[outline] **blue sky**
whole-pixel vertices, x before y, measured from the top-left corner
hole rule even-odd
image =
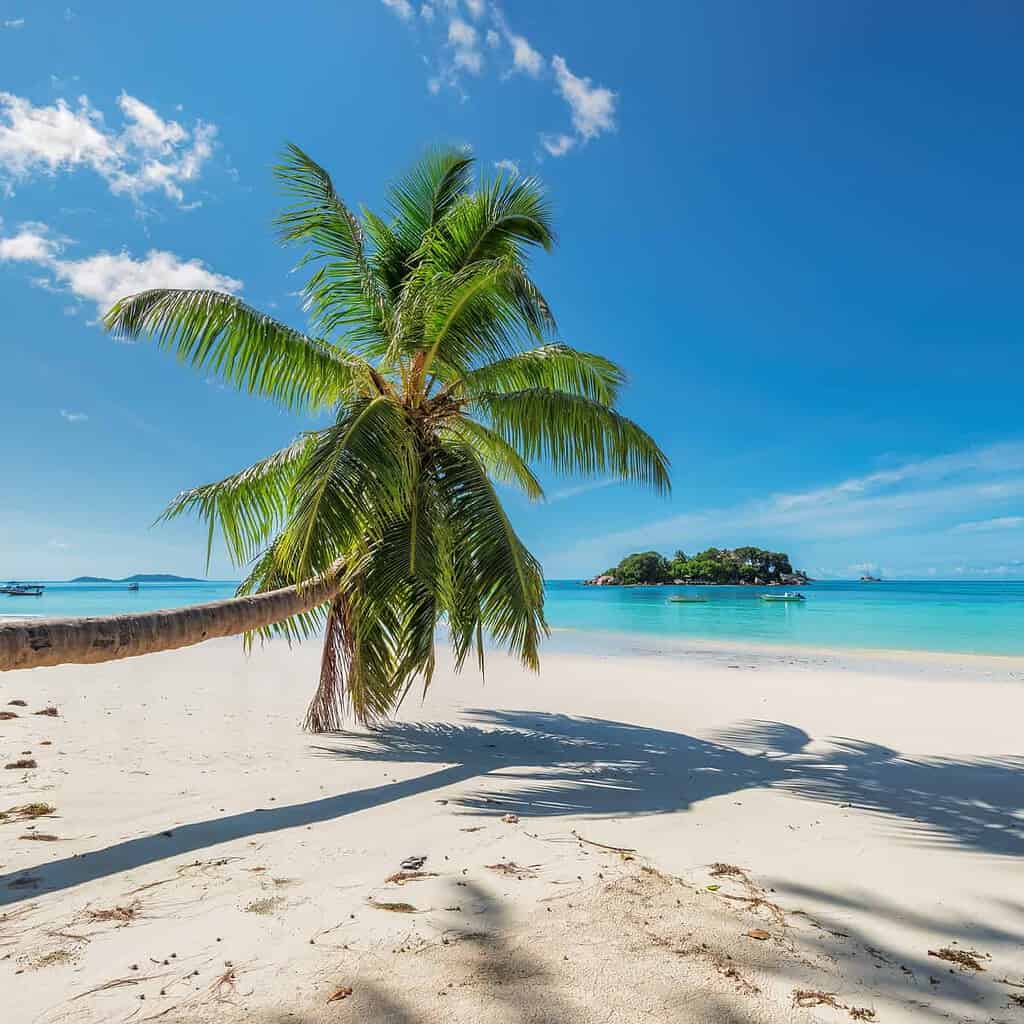
[[[198,525],[149,526],[177,490],[230,473],[285,443],[309,424],[206,380],[145,344],[114,344],[94,322],[116,295],[157,284],[222,287],[300,326],[292,254],[274,247],[269,224],[279,202],[269,170],[285,140],[295,140],[330,169],[348,200],[379,207],[384,184],[433,142],[471,145],[487,171],[498,163],[543,177],[556,207],[560,246],[535,264],[567,342],[615,357],[631,375],[623,408],[654,434],[673,460],[674,493],[669,500],[605,481],[552,481],[545,506],[508,497],[516,525],[554,578],[595,573],[634,548],[751,544],[785,549],[812,574],[850,576],[872,567],[894,576],[1024,577],[1024,428],[1021,423],[1022,137],[1024,18],[1017,3],[727,2],[628,5],[590,0],[494,4],[491,0],[341,0],[263,7],[240,3],[143,5],[0,2],[0,347],[5,380],[0,406],[0,576],[50,578],[149,571],[203,572],[204,540]],[[236,575],[219,556],[211,575]]]

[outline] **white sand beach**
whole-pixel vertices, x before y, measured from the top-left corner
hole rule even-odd
[[[193,649],[105,665],[37,670],[0,675],[0,742],[3,764],[31,758],[38,767],[2,770],[0,810],[45,802],[53,811],[35,819],[11,811],[0,824],[0,962],[5,1020],[13,1024],[110,1021],[385,1022],[539,1022],[1024,1021],[1024,756],[1024,660],[699,648],[672,658],[547,654],[538,677],[495,655],[485,682],[442,665],[425,702],[411,696],[396,722],[372,734],[306,736],[297,727],[315,682],[317,649],[273,645],[245,659],[237,641],[216,641]],[[962,951],[979,969],[933,956],[941,950]],[[408,857],[424,857],[420,877],[399,875]]]

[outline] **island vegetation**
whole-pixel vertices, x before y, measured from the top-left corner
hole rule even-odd
[[[655,551],[633,553],[623,558],[617,566],[585,583],[593,585],[660,585],[678,583],[733,585],[793,585],[809,583],[809,577],[801,570],[794,570],[787,554],[749,546],[732,549],[709,548],[693,556],[687,556],[684,551],[678,549],[670,559]]]

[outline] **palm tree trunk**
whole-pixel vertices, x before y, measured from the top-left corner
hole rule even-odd
[[[89,664],[126,658],[189,646],[214,638],[237,634],[267,626],[313,608],[332,598],[338,589],[337,573],[333,571],[321,579],[265,593],[187,607],[130,615],[39,620],[0,624],[0,671],[60,665],[66,663]]]

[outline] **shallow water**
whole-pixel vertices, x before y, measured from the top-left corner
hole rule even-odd
[[[798,604],[761,602],[759,595],[771,591],[753,587],[698,587],[608,588],[586,587],[574,582],[554,581],[548,585],[547,615],[552,626],[595,633],[615,633],[661,638],[695,638],[765,644],[816,647],[942,651],[991,654],[1024,654],[1024,581],[1002,582],[890,582],[867,584],[851,581],[817,582],[798,589],[808,600]],[[697,594],[707,599],[703,604],[673,604],[667,599],[675,593]]]
[[[982,582],[949,581],[862,583],[847,581],[816,582],[800,589],[808,598],[802,605],[760,602],[761,587],[720,587],[595,588],[572,581],[548,581],[545,613],[555,632],[553,644],[578,646],[597,633],[607,639],[629,635],[641,640],[700,639],[789,646],[940,651],[1014,655],[1024,655],[1024,581]],[[141,584],[139,592],[128,591],[126,584],[77,584],[50,582],[40,598],[18,598],[0,594],[0,616],[52,617],[127,613],[213,601],[232,596],[236,584],[227,580],[195,583]],[[667,599],[674,593],[698,594],[708,599],[702,604],[672,604]]]

